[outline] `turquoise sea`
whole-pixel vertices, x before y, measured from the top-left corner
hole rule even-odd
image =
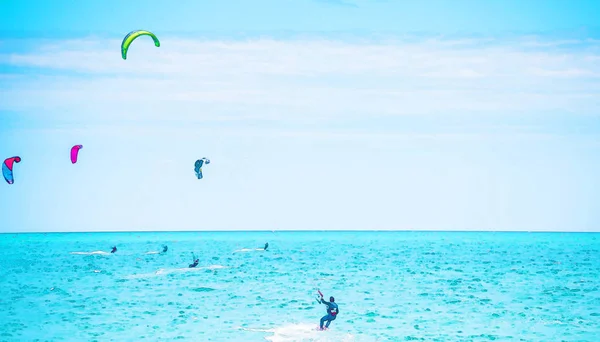
[[[268,232],[91,233],[0,234],[0,341],[266,341],[561,341],[600,341],[600,234],[584,233],[383,232]],[[315,287],[319,287],[326,297],[333,295],[340,306],[340,313],[327,332],[314,331],[325,312],[325,306],[317,304]],[[196,269],[186,268],[192,261],[192,251],[201,261]],[[114,244],[119,250],[114,254],[88,254],[97,251],[109,252]],[[168,246],[167,253],[149,254],[161,250],[163,244]],[[266,242],[270,243],[267,251],[256,250]]]

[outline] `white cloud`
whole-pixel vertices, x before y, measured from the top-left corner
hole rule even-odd
[[[94,118],[98,120],[151,119],[188,121],[258,119],[287,122],[384,116],[469,113],[494,113],[560,111],[571,113],[597,113],[600,108],[600,42],[593,40],[573,41],[518,39],[510,42],[487,39],[438,40],[425,38],[421,41],[347,42],[319,39],[278,41],[267,39],[244,41],[213,41],[161,37],[161,47],[156,49],[148,37],[141,37],[130,47],[127,61],[121,60],[118,40],[87,39],[67,41],[41,42],[36,49],[25,53],[5,53],[0,55],[0,65],[36,69],[32,72],[0,75],[0,110],[47,113],[59,118]],[[564,45],[578,43],[577,49],[565,50]]]

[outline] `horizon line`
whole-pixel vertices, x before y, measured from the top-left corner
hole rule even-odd
[[[353,232],[391,232],[398,233],[425,232],[429,233],[433,232],[444,233],[583,233],[600,234],[600,231],[571,231],[549,230],[386,230],[368,230],[364,229],[356,230],[335,230],[319,229],[307,230],[287,229],[275,230],[264,229],[262,230],[171,230],[150,230],[128,231],[36,231],[14,232],[0,232],[0,234],[68,234],[97,233],[101,234],[112,233],[120,234],[133,233],[229,233],[242,232],[246,233],[251,232],[270,232],[274,233],[281,232],[319,232],[324,233],[340,232],[344,233]]]
[[[419,30],[373,29],[342,29],[332,30],[286,29],[253,29],[239,30],[235,29],[227,30],[168,30],[152,29],[162,36],[188,38],[254,38],[264,36],[277,36],[289,38],[296,38],[317,36],[321,39],[323,35],[330,36],[361,38],[367,36],[417,38],[429,38],[436,37],[444,39],[485,38],[493,38],[504,39],[529,37],[542,38],[550,37],[557,38],[586,38],[600,36],[600,29],[593,27],[585,27],[581,28],[568,28],[548,30],[509,30],[494,32],[466,31],[446,32],[442,33],[437,31]],[[120,40],[125,33],[114,30],[57,30],[50,32],[41,30],[37,31],[30,31],[0,30],[0,35],[5,37],[1,40],[22,39],[63,39],[96,37],[100,38],[119,37]]]

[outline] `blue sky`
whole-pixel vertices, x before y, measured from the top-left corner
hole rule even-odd
[[[219,1],[179,1],[176,7],[165,1],[5,1],[0,4],[0,158],[19,155],[23,161],[15,166],[15,184],[0,183],[0,231],[379,229],[600,231],[600,171],[600,27],[597,23],[600,5],[597,1],[454,1]],[[162,41],[159,49],[146,36],[133,42],[126,62],[120,58],[121,37],[135,29],[150,29]],[[193,167],[196,158],[209,157],[202,181],[194,178]],[[74,144],[83,144],[78,164],[71,165],[68,152]]]

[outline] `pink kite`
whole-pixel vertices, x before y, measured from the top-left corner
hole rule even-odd
[[[78,155],[79,150],[84,146],[80,145],[76,145],[71,148],[70,156],[71,160],[71,161],[74,165],[77,161]]]
[[[8,184],[13,184],[14,182],[13,171],[13,167],[14,163],[18,163],[21,162],[21,158],[18,156],[17,156],[5,159],[3,163],[2,164],[2,172],[5,179]]]

